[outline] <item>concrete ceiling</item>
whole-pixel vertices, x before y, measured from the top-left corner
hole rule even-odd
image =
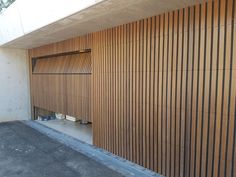
[[[28,49],[33,48],[47,44],[60,41],[74,37],[116,26],[148,17],[160,14],[164,12],[170,11],[199,3],[201,3],[201,0],[104,0],[104,1],[77,13],[60,20],[56,22],[46,26],[38,30],[34,31],[4,45],[5,47],[20,48]]]

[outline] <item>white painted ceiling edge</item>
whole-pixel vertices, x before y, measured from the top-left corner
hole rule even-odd
[[[134,21],[177,9],[193,5],[202,2],[202,0],[71,0],[70,2],[73,7],[70,7],[67,0],[40,0],[42,1],[34,0],[16,0],[16,2],[0,16],[0,45],[7,47],[28,49],[40,46],[74,37],[116,26]],[[27,7],[23,6],[23,4],[19,5],[20,1],[24,2]],[[63,3],[57,6],[58,2]],[[1,25],[7,25],[4,27]],[[10,25],[8,24],[10,20]]]
[[[55,22],[70,15],[83,10],[102,1],[103,0],[43,0],[16,0],[10,7],[0,14],[0,45],[2,45],[23,36]]]

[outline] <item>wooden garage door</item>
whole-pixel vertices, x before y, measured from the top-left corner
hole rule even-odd
[[[92,122],[90,114],[90,101],[91,67],[91,55],[90,51],[85,53],[81,53],[50,57],[35,59],[33,69],[32,81],[32,85],[33,105],[38,107],[52,111],[61,113]]]

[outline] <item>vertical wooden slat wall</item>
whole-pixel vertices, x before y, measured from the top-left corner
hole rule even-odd
[[[33,105],[36,107],[63,114],[76,117],[78,119],[86,120],[87,121],[92,122],[91,113],[90,103],[91,97],[91,74],[33,74],[32,79],[32,97]]]
[[[236,177],[236,82],[235,78],[236,74],[236,0],[219,0],[211,1],[160,15],[98,32],[89,35],[90,46],[92,53],[92,81],[91,112],[93,119],[93,144],[155,171],[168,177]],[[73,51],[79,39],[75,38],[68,41],[30,50],[34,55],[49,54],[65,51]],[[60,46],[58,50],[53,47]]]
[[[60,113],[67,115],[73,116],[77,118],[92,122],[91,111],[91,53],[84,53],[63,55],[48,57],[37,59],[34,68],[32,68],[32,64],[30,65],[31,85],[31,102],[33,106]],[[82,51],[86,49],[91,48],[91,35],[87,35],[85,36],[72,39],[46,46],[41,47],[36,50],[29,50],[30,58],[31,63],[33,58],[35,58],[50,55],[61,53],[67,53],[77,51]]]
[[[94,144],[105,149],[160,173],[166,176],[183,177],[236,176],[234,171],[235,165],[235,102],[236,82],[234,78],[236,57],[235,52],[236,47],[235,42],[235,0],[222,0],[202,4],[153,17],[99,32],[93,34],[93,89],[94,95],[92,99],[93,106],[94,132]]]
[[[90,103],[91,97],[91,56],[90,52],[86,53],[83,53],[67,55],[64,56],[50,57],[45,58],[36,60],[32,75],[32,90],[33,104],[34,106],[59,113],[76,117],[76,118],[92,122],[91,115]]]

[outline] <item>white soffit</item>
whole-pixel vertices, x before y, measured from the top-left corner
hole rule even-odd
[[[181,8],[193,5],[201,2],[201,0],[105,0],[87,8],[48,25],[33,31],[31,26],[26,27],[29,31],[22,36],[3,45],[7,47],[19,48],[23,48],[28,49],[44,45],[51,43],[61,41],[73,37],[82,35],[93,32],[123,24],[159,14]],[[32,16],[31,19],[32,20],[40,21],[41,17],[42,19],[45,17],[37,16]]]
[[[11,5],[7,9],[0,13],[0,45],[2,45],[10,42],[40,29],[44,27],[62,19],[66,17],[81,11],[98,3],[103,0],[68,0],[70,1],[64,0],[17,0]]]

